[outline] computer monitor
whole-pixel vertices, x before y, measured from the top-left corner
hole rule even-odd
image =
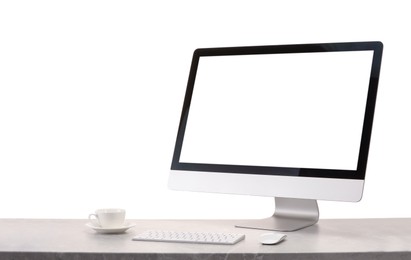
[[[198,49],[194,51],[169,178],[169,188],[179,190],[269,196],[275,197],[275,211],[273,216],[262,220],[254,220],[248,223],[237,223],[235,226],[270,230],[293,231],[315,224],[319,216],[317,200],[325,200],[357,202],[362,197],[383,47],[382,42],[347,42],[341,43],[300,44],[288,45],[211,48]]]

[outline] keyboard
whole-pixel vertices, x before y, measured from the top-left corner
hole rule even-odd
[[[200,232],[173,231],[159,230],[148,230],[132,238],[132,240],[137,241],[145,241],[168,242],[177,242],[190,243],[211,244],[215,244],[232,245],[237,243],[245,238],[245,234],[231,233]]]

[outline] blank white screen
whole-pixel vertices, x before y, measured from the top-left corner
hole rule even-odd
[[[373,51],[353,51],[351,52],[331,52],[255,55],[220,56],[200,57],[187,124],[180,158],[180,162],[237,165],[271,166],[282,167],[335,169],[355,170],[357,165]]]

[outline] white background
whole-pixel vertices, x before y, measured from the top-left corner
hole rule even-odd
[[[97,207],[125,207],[129,218],[255,218],[266,217],[272,213],[273,203],[271,198],[169,191],[166,186],[176,133],[193,50],[199,47],[375,40],[383,41],[385,45],[374,126],[363,200],[358,203],[320,202],[321,218],[392,217],[411,217],[410,166],[411,128],[410,123],[411,99],[409,62],[411,58],[409,26],[411,19],[406,1],[366,1],[350,0],[339,3],[327,1],[243,1],[239,0],[177,1],[161,0],[139,1],[40,1],[0,1],[0,217],[33,218],[84,218]]]

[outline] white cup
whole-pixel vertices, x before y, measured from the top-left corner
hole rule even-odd
[[[89,220],[95,225],[99,226],[103,228],[116,228],[121,227],[124,225],[125,217],[125,210],[123,209],[108,208],[106,209],[98,209],[94,212],[96,213],[89,214]]]

